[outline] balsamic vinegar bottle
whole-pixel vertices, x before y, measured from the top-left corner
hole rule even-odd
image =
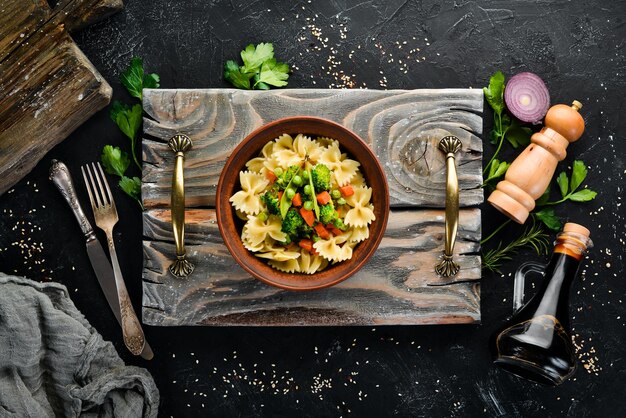
[[[544,272],[543,266],[533,262],[523,264],[516,273],[514,295],[514,314],[505,324],[492,335],[491,346],[494,357],[494,364],[509,372],[534,381],[550,385],[558,385],[574,374],[576,367],[576,357],[570,333],[569,312],[569,295],[571,286],[576,276],[582,259],[587,251],[592,245],[587,227],[568,222],[557,237],[550,262],[545,268],[545,275],[537,293],[522,307],[525,276],[531,272]]]

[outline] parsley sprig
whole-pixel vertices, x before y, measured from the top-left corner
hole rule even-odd
[[[274,57],[274,49],[272,43],[261,43],[256,46],[249,44],[240,54],[243,64],[241,67],[235,60],[229,60],[225,63],[224,72],[224,78],[231,83],[234,87],[242,89],[255,89],[268,90],[271,86],[278,87],[282,87],[286,85],[290,69],[288,64],[277,61]]]
[[[118,184],[123,191],[138,202],[143,211],[141,199],[141,179],[136,176],[130,177],[125,174],[130,165],[130,159],[127,153],[118,147],[107,145],[102,149],[101,161],[104,168],[107,173],[120,177]],[[141,128],[143,112],[141,104],[137,103],[132,106],[117,100],[112,103],[110,111],[110,117],[124,134],[130,139],[131,157],[136,166],[141,170],[141,165],[137,157],[137,150],[138,134]],[[121,73],[120,80],[131,96],[142,100],[142,89],[147,88],[159,88],[160,77],[156,74],[144,74],[142,58],[133,57],[128,67]]]

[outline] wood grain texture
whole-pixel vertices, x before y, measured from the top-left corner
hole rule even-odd
[[[294,292],[277,289],[252,278],[232,260],[220,237],[213,209],[194,209],[187,212],[186,233],[187,253],[196,266],[194,273],[186,280],[174,279],[167,270],[174,250],[169,209],[152,209],[144,213],[144,271],[143,322],[152,325],[253,325],[258,326],[319,325],[428,324],[476,322],[480,319],[479,287],[480,271],[479,245],[480,235],[480,209],[462,209],[460,218],[459,237],[454,251],[463,269],[451,282],[443,282],[434,272],[433,266],[440,255],[443,244],[444,210],[397,209],[391,212],[387,229],[380,247],[367,265],[353,277],[331,288],[310,292]]]
[[[482,131],[482,117],[483,99],[481,90],[461,89],[423,90],[340,90],[300,89],[274,90],[265,92],[228,89],[210,89],[206,90],[145,90],[143,104],[148,116],[144,121],[143,157],[144,161],[142,195],[146,208],[169,206],[173,156],[165,142],[176,133],[181,132],[190,136],[194,142],[194,149],[185,156],[186,207],[213,206],[215,201],[215,188],[225,160],[234,148],[248,133],[270,121],[288,116],[307,115],[322,117],[338,122],[355,132],[370,145],[385,169],[390,189],[392,206],[444,207],[445,198],[445,159],[436,146],[441,137],[451,134],[458,136],[464,144],[458,158],[458,176],[462,192],[460,203],[462,207],[477,205],[483,201],[482,182],[482,141],[478,136]]]
[[[142,197],[147,210],[144,214],[143,322],[152,325],[353,325],[467,323],[480,321],[480,258],[478,254],[481,229],[480,210],[468,207],[482,203],[482,140],[477,136],[482,130],[483,95],[479,90],[279,90],[261,92],[226,89],[203,90],[144,90],[143,106],[148,116],[144,120]],[[381,162],[389,184],[392,210],[383,241],[370,261],[356,275],[331,288],[309,292],[284,291],[253,279],[234,261],[223,242],[217,226],[214,209],[216,185],[225,161],[239,142],[253,130],[275,119],[297,115],[311,115],[333,120],[352,130],[367,142]],[[170,137],[179,132],[190,135],[195,147],[185,155],[186,219],[185,238],[188,256],[196,267],[192,275],[185,280],[175,279],[167,270],[174,253],[169,206],[174,155],[165,144]],[[436,146],[441,137],[451,134],[458,136],[464,144],[457,156],[461,208],[459,232],[454,255],[461,265],[461,273],[448,280],[436,276],[434,266],[442,254],[444,242],[445,158]]]
[[[122,8],[122,0],[61,0],[51,9],[46,1],[0,0],[0,61],[0,146],[0,195],[30,171],[43,156],[94,113],[109,103],[112,91],[110,87],[76,45],[68,34],[68,30],[83,27]]]

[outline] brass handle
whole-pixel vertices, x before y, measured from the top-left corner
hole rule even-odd
[[[436,273],[442,276],[447,277],[456,275],[460,269],[459,264],[453,261],[453,252],[457,233],[459,216],[459,189],[458,180],[455,163],[455,154],[461,148],[462,144],[458,137],[452,136],[446,136],[439,141],[439,149],[446,154],[446,195],[445,218],[445,244],[444,253],[442,259],[435,267]]]
[[[184,278],[190,275],[194,269],[194,265],[186,259],[186,254],[184,242],[185,212],[185,197],[183,164],[184,160],[184,153],[192,148],[192,141],[187,135],[181,134],[177,134],[170,139],[168,144],[172,151],[176,154],[175,163],[172,181],[171,202],[171,212],[173,233],[176,249],[176,260],[170,265],[169,270],[175,277]]]

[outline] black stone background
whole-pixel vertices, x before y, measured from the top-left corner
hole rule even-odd
[[[555,208],[560,216],[588,225],[596,243],[571,294],[571,316],[581,358],[594,363],[589,371],[580,366],[574,378],[557,388],[542,387],[493,369],[487,345],[488,334],[511,314],[512,273],[522,261],[543,259],[525,250],[504,266],[503,275],[484,273],[482,283],[482,324],[470,326],[303,328],[144,328],[157,357],[150,363],[129,355],[88,263],[81,234],[65,202],[46,177],[52,157],[66,162],[77,180],[80,165],[98,159],[104,144],[130,146],[108,117],[108,108],[98,113],[48,154],[29,176],[0,198],[0,270],[40,280],[55,280],[67,286],[77,306],[129,364],[146,367],[153,373],[162,397],[160,415],[179,417],[206,416],[576,416],[625,416],[625,329],[623,262],[625,235],[623,197],[625,166],[624,119],[626,1],[389,1],[385,2],[311,1],[187,1],[129,1],[124,11],[75,35],[78,45],[114,88],[114,99],[131,100],[116,78],[132,56],[144,56],[147,71],[160,73],[162,88],[228,87],[222,78],[222,65],[250,42],[273,41],[277,57],[294,66],[288,87],[310,88],[343,85],[328,71],[330,65],[348,75],[357,87],[401,89],[460,87],[482,88],[497,68],[509,75],[530,70],[545,78],[553,103],[582,101],[587,130],[580,141],[571,145],[559,171],[581,158],[591,168],[586,184],[600,193],[596,200],[587,204],[567,203]],[[136,204],[119,191],[115,194],[121,218],[115,234],[119,257],[136,310],[141,310],[141,215]],[[483,204],[483,232],[485,236],[504,220],[503,216]],[[12,243],[30,238],[27,244],[43,243],[43,250],[29,258]],[[511,226],[498,239],[510,239],[521,230]],[[485,111],[485,139],[491,127],[491,112]],[[86,208],[88,200],[81,180],[77,189]],[[503,154],[510,162],[517,153],[507,145]],[[485,140],[485,157],[495,149]],[[316,39],[310,26],[317,27],[322,35]]]

